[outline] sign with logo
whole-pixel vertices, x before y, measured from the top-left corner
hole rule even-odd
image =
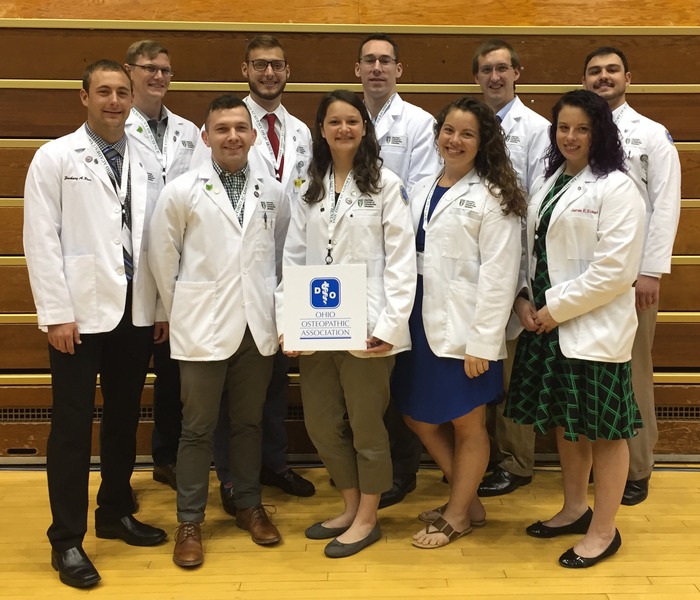
[[[362,265],[315,265],[311,266],[285,266],[283,270],[284,284],[284,321],[282,325],[285,350],[296,351],[340,350],[366,350],[367,327],[366,266]]]

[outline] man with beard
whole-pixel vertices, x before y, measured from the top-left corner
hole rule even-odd
[[[627,60],[621,50],[611,47],[601,47],[589,54],[584,61],[583,86],[606,100],[613,114],[627,158],[628,175],[636,184],[646,203],[646,232],[640,272],[635,286],[638,326],[632,352],[632,381],[634,394],[641,413],[643,427],[634,438],[628,439],[630,458],[628,477],[622,500],[623,505],[635,505],[645,500],[648,494],[648,482],[654,465],[653,450],[658,437],[654,401],[652,349],[659,300],[660,280],[663,274],[670,272],[672,251],[680,213],[680,161],[671,136],[663,126],[637,113],[626,101],[626,89],[632,83]]]
[[[251,39],[246,48],[244,61],[241,65],[242,75],[248,83],[250,93],[244,100],[250,111],[257,138],[250,152],[249,159],[252,167],[266,170],[281,183],[290,202],[298,201],[301,187],[306,179],[311,147],[311,135],[307,126],[287,111],[280,101],[291,71],[282,44],[272,35],[260,35]],[[272,377],[268,389],[263,418],[263,463],[261,478],[262,484],[276,486],[292,496],[311,496],[316,492],[313,484],[287,467],[287,433],[285,423],[288,401],[288,379],[289,359],[279,350],[275,357]],[[215,434],[214,457],[224,511],[235,515],[234,492],[230,479],[228,465],[228,425],[226,418],[221,417]],[[209,159],[210,151],[200,139],[192,163],[193,167]]]

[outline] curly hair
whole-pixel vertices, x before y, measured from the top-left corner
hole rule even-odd
[[[579,108],[588,116],[591,124],[591,136],[588,163],[593,173],[597,176],[603,176],[615,170],[626,172],[625,157],[619,136],[619,131],[613,120],[611,111],[607,103],[603,98],[588,90],[576,90],[565,93],[554,106],[552,110],[552,125],[550,129],[550,146],[545,156],[546,166],[545,177],[552,176],[565,161],[564,157],[557,144],[558,116],[564,105]]]
[[[527,209],[527,203],[525,195],[519,185],[517,175],[512,166],[500,125],[491,108],[472,97],[462,97],[450,103],[437,114],[434,129],[436,142],[447,117],[452,111],[458,110],[471,113],[476,117],[479,127],[479,146],[475,161],[475,168],[479,176],[487,180],[489,190],[496,198],[500,198],[500,203],[504,214],[514,213],[520,216],[525,216]]]
[[[326,139],[322,135],[321,128],[330,105],[335,102],[345,102],[358,110],[366,129],[353,160],[353,173],[356,184],[359,190],[364,193],[375,193],[380,190],[381,168],[383,162],[379,155],[380,147],[376,139],[375,130],[368,112],[364,104],[358,95],[351,91],[345,90],[335,90],[324,96],[318,108],[314,124],[312,150],[312,155],[308,170],[309,184],[303,198],[306,203],[320,202],[325,197],[324,178],[332,162],[330,148]]]

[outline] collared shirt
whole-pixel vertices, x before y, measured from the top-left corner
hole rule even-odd
[[[118,156],[115,160],[117,171],[116,173],[109,160],[105,160],[109,168],[107,170],[116,192],[120,186],[121,182],[121,174],[123,167],[123,162],[127,144],[126,134],[116,142],[111,144],[106,141],[93,131],[92,131],[87,122],[85,122],[85,130],[90,138],[104,155],[105,150],[112,148],[117,152]],[[130,201],[131,199],[131,179],[130,174],[127,180],[127,191],[124,202],[122,213],[122,223],[130,229],[131,223]]]
[[[500,120],[501,123],[505,118],[515,102],[515,97],[503,107],[496,113],[496,115]]]
[[[249,175],[249,166],[248,162],[243,169],[232,173],[225,170],[216,163],[216,161],[212,160],[213,166],[227,192],[228,196],[237,215],[241,226],[243,222],[243,211],[245,199],[241,197],[245,189],[247,180]]]
[[[151,119],[135,106],[134,107],[144,118],[147,122],[151,130],[161,152],[163,149],[163,141],[166,133],[168,122],[168,117],[164,106],[161,107],[161,111],[159,119]]]
[[[248,106],[261,123],[267,135],[268,124],[264,117],[268,114],[274,114],[277,118],[275,122],[275,130],[279,138],[281,136],[282,126],[282,121],[284,117],[284,114],[281,103],[274,111],[268,111],[259,105],[249,96],[251,101]]]

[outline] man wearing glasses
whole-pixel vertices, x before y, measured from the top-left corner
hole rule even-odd
[[[387,35],[379,33],[368,36],[360,45],[354,74],[362,81],[364,101],[375,126],[376,135],[381,147],[381,156],[385,165],[400,176],[408,192],[417,181],[427,176],[436,174],[441,163],[434,143],[433,117],[422,109],[404,101],[396,91],[396,84],[403,71],[403,66],[399,60],[399,49],[395,41]]]
[[[370,35],[361,42],[354,74],[362,81],[364,102],[372,119],[384,164],[401,178],[408,193],[419,180],[439,172],[440,160],[434,142],[434,118],[424,110],[403,100],[396,90],[396,83],[403,73],[403,66],[399,60],[399,47],[389,35],[379,33]],[[402,501],[416,486],[416,474],[419,469],[422,446],[416,435],[407,427],[395,403],[391,400],[385,415],[385,423],[390,439],[393,474],[392,487],[381,495],[379,508],[384,508]]]
[[[125,68],[132,78],[134,95],[134,104],[125,126],[129,139],[136,143],[147,161],[147,171],[154,177],[150,183],[159,193],[163,186],[188,170],[199,135],[197,127],[191,122],[173,113],[164,106],[163,100],[168,90],[173,74],[168,50],[158,42],[151,40],[142,40],[132,44],[127,51]],[[154,425],[152,439],[153,479],[176,489],[175,467],[181,430],[182,408],[180,397],[180,380],[178,362],[170,358],[170,345],[166,335],[155,340],[153,357],[156,380],[154,386]]]
[[[246,47],[244,61],[241,65],[242,76],[249,85],[249,94],[244,101],[250,112],[257,139],[251,148],[249,159],[252,168],[267,172],[281,183],[290,202],[298,201],[301,188],[306,179],[311,152],[311,133],[306,125],[288,112],[281,102],[283,92],[291,72],[282,44],[272,35],[260,35],[251,39]],[[312,496],[315,492],[314,485],[287,466],[287,450],[288,438],[285,422],[287,413],[289,360],[280,350],[276,355],[264,408],[261,483],[281,488],[287,494],[304,497]],[[225,512],[235,516],[234,491],[229,473],[228,428],[226,413],[222,411],[215,435],[214,459],[220,484],[221,499]],[[200,139],[193,160],[193,166],[209,160],[210,151]]]
[[[519,78],[522,68],[518,54],[509,43],[502,40],[494,39],[485,42],[477,49],[472,60],[472,69],[475,82],[481,87],[484,101],[494,112],[501,123],[511,161],[518,176],[521,187],[530,195],[533,191],[533,186],[538,178],[544,171],[544,156],[550,144],[549,135],[550,124],[546,119],[525,106],[515,94],[515,83]],[[489,408],[489,424],[493,423],[492,432],[497,453],[498,465],[492,473],[486,476],[478,489],[479,496],[494,496],[507,494],[531,482],[534,464],[535,433],[532,427],[518,424],[503,416],[503,404]],[[509,383],[518,336],[507,341],[508,357],[504,364],[504,375],[506,390]]]

